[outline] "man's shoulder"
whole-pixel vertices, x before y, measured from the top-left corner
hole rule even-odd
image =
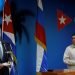
[[[70,45],[69,45],[65,48],[68,49],[72,48],[72,44]]]
[[[2,44],[9,44],[9,43],[3,40],[1,40]]]
[[[2,40],[0,40],[2,43],[6,43],[6,41]]]

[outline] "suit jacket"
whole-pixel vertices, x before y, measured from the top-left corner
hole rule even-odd
[[[2,40],[1,39],[3,50],[3,57],[4,58],[0,59],[0,63],[2,63],[6,62],[11,61],[11,55],[8,53],[6,52],[11,51],[11,47],[10,44]]]

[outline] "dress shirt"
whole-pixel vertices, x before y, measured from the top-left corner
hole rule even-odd
[[[69,45],[66,49],[64,53],[64,55],[63,59],[64,63],[66,63],[68,67],[68,69],[75,69],[75,45],[71,44],[73,45]]]

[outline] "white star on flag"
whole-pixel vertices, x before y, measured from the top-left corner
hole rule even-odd
[[[37,0],[38,4],[38,6],[43,12],[43,7],[42,0]]]
[[[7,24],[7,26],[9,22],[12,22],[11,17],[11,15],[7,16],[5,13],[5,17],[4,22],[5,20]]]
[[[66,17],[65,19],[62,15],[60,19],[59,17],[60,23],[61,24],[65,24]]]

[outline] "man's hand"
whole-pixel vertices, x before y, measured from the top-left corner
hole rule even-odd
[[[2,65],[7,67],[11,67],[11,63],[7,62],[3,63],[2,64]]]
[[[67,64],[70,66],[75,66],[75,64]]]
[[[0,64],[0,69],[4,67],[4,65]]]
[[[75,60],[70,60],[69,58],[67,65],[71,66],[75,66]]]

